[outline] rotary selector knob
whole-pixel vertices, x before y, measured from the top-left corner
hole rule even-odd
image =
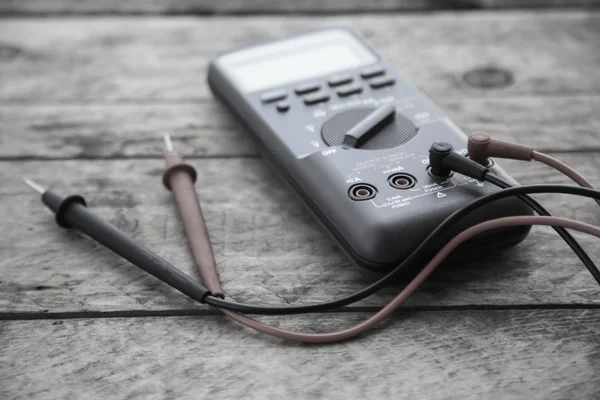
[[[409,141],[418,133],[419,127],[409,119],[396,112],[395,105],[389,104],[377,108],[371,107],[359,107],[340,112],[332,117],[323,124],[321,134],[324,142],[329,146],[338,146],[369,150],[383,149],[397,147]]]

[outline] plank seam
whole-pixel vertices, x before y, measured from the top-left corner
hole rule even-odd
[[[320,9],[304,10],[276,10],[270,9],[242,10],[215,10],[199,9],[177,10],[165,10],[153,12],[140,10],[125,10],[117,12],[94,10],[83,12],[61,10],[41,12],[33,11],[3,10],[0,14],[0,18],[13,18],[17,17],[36,18],[79,17],[88,18],[122,16],[164,16],[168,17],[187,16],[219,17],[234,16],[292,16],[296,17],[337,16],[348,16],[368,14],[373,15],[387,15],[391,13],[404,14],[428,14],[432,11],[474,13],[481,12],[535,10],[561,11],[572,10],[587,10],[599,8],[598,3],[567,5],[539,4],[529,4],[520,6],[499,4],[487,5],[481,2],[473,0],[462,0],[454,2],[447,0],[442,0],[430,5],[413,5],[409,7],[367,8],[342,9],[338,10],[331,9],[327,10]]]
[[[144,106],[207,105],[215,104],[221,106],[225,111],[225,106],[215,99],[209,97],[204,98],[158,99],[153,100],[135,99],[118,99],[112,102],[101,102],[87,101],[83,99],[79,101],[62,100],[57,100],[50,102],[35,102],[27,100],[11,99],[0,99],[0,107],[8,106],[31,107],[49,107],[68,106],[77,107]],[[551,99],[558,99],[574,97],[596,97],[600,96],[600,91],[572,91],[550,92],[533,92],[520,94],[518,93],[502,96],[497,94],[494,90],[479,90],[488,94],[476,95],[471,95],[467,97],[440,97],[424,92],[431,100],[437,103],[452,101],[501,101],[512,100]],[[0,22],[4,19],[0,14]]]
[[[0,312],[0,321],[22,320],[71,319],[102,318],[122,318],[155,317],[202,316],[222,315],[217,309],[171,309],[169,310],[134,310],[112,311],[92,311],[58,312]],[[401,307],[398,312],[444,312],[467,311],[511,311],[520,310],[524,311],[531,310],[600,310],[600,304],[583,304],[579,303],[567,304],[550,304],[543,304],[483,305],[431,306],[409,306]],[[369,306],[361,307],[345,307],[318,313],[319,314],[358,313],[371,313],[379,311],[381,307]]]

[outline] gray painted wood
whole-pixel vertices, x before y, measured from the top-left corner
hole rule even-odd
[[[314,14],[343,12],[341,13],[376,12],[451,9],[477,9],[553,7],[590,7],[599,5],[598,0],[449,0],[442,1],[430,0],[372,0],[367,2],[359,0],[267,0],[256,1],[224,0],[130,0],[125,2],[113,0],[94,1],[86,0],[8,0],[0,3],[0,12],[13,15],[83,14],[172,14],[195,13],[203,14],[224,13],[244,14],[251,13],[309,13]]]
[[[356,340],[325,346],[292,344],[260,336],[217,316],[166,318],[122,318],[0,322],[0,395],[8,399],[195,399],[210,398],[233,399],[396,399],[405,398],[426,400],[447,399],[526,399],[539,400],[594,399],[600,397],[600,310],[523,310],[512,311],[413,312],[397,314],[375,331]],[[310,331],[333,330],[358,322],[368,313],[283,318],[266,320],[285,327]]]
[[[0,25],[0,181],[0,320],[0,342],[0,398],[66,399],[87,398],[274,398],[567,399],[600,397],[598,376],[600,290],[566,246],[549,229],[536,229],[524,244],[485,260],[485,265],[459,262],[438,272],[390,322],[360,340],[329,346],[298,346],[254,334],[193,303],[76,233],[58,230],[36,196],[18,181],[24,174],[64,190],[78,191],[90,199],[90,207],[190,274],[195,274],[169,193],[160,186],[162,144],[157,134],[171,130],[178,146],[199,170],[199,189],[227,293],[241,301],[284,303],[327,300],[356,290],[370,281],[354,268],[268,169],[222,107],[215,104],[204,82],[207,62],[218,50],[331,24],[354,27],[468,131],[483,129],[555,152],[595,182],[600,182],[598,103],[600,61],[597,56],[599,13],[572,11],[567,12],[454,13],[325,17],[179,18],[128,18],[4,19]],[[0,11],[42,14],[72,7],[71,12],[133,12],[142,2],[46,1],[0,2]],[[306,331],[336,329],[367,317],[353,307],[342,313],[265,320]],[[600,224],[596,203],[565,196],[538,196],[554,213]],[[566,181],[542,166],[511,162],[504,165],[523,183]],[[484,66],[499,69],[469,76],[470,82],[492,80],[505,69],[515,81],[506,88],[486,89],[467,83],[463,76]],[[372,309],[387,302],[399,288],[394,286],[358,305]],[[144,2],[144,12],[177,12],[173,1]],[[600,259],[600,246],[588,236],[576,235],[595,260]],[[205,2],[209,12],[225,12],[234,2]],[[480,0],[489,6],[510,4],[512,0]],[[284,7],[293,3],[264,1],[253,4]],[[383,0],[369,3],[369,7],[406,3]],[[297,10],[314,2],[293,2]],[[190,0],[177,7],[197,7]],[[484,307],[504,310],[471,310]],[[423,308],[444,310],[419,312]],[[79,318],[87,316],[124,318]]]
[[[0,158],[7,159],[104,158],[161,157],[165,148],[159,136],[164,131],[170,132],[179,150],[187,156],[255,156],[256,151],[245,132],[239,128],[225,107],[213,101],[203,101],[198,103],[180,104],[125,104],[117,106],[91,105],[72,105],[0,106],[0,119],[3,124],[3,134],[0,138]],[[534,146],[543,151],[565,151],[600,150],[600,117],[596,112],[600,107],[600,96],[576,96],[540,97],[516,97],[493,99],[442,99],[436,102],[452,120],[467,132],[482,130],[489,132],[496,137]]]
[[[0,189],[0,218],[3,222],[3,256],[0,260],[1,311],[34,312],[149,310],[188,308],[194,306],[181,296],[99,246],[71,232],[62,231],[55,225],[51,214],[42,207],[37,196],[19,181],[24,174],[64,190],[76,191],[89,198],[89,206],[186,272],[195,274],[170,195],[160,184],[164,161],[156,160],[121,160],[1,162],[0,177],[4,183]],[[362,288],[369,280],[353,267],[295,198],[266,167],[261,159],[201,159],[192,161],[199,171],[198,188],[226,290],[237,300],[294,303],[327,300]],[[600,290],[587,271],[553,232],[545,228],[536,230],[524,244],[487,260],[483,266],[476,262],[443,270],[407,303],[416,306],[547,304],[570,303],[600,304]],[[538,196],[550,212],[600,225],[597,205],[590,200],[563,196]],[[505,164],[513,175],[523,183],[567,181],[542,165],[511,162]],[[564,161],[576,167],[593,182],[600,182],[600,157],[596,153],[561,156]],[[600,259],[600,247],[594,239],[576,234],[595,261]],[[381,305],[391,298],[396,288],[369,299],[364,305]]]
[[[456,14],[452,13],[392,15],[364,15],[333,17],[305,17],[191,18],[132,18],[14,19],[4,20],[0,26],[1,49],[0,74],[3,78],[0,88],[0,103],[22,103],[51,104],[58,102],[103,104],[108,103],[188,102],[211,98],[205,79],[208,62],[218,52],[241,45],[331,25],[348,26],[360,33],[404,74],[434,99],[513,96],[518,95],[570,95],[597,94],[600,90],[600,71],[597,50],[600,16],[597,12],[570,11],[566,12],[523,13],[519,12]],[[491,83],[503,70],[512,75],[515,84],[493,90],[473,86],[462,79],[465,74],[483,68],[493,68],[470,80]]]

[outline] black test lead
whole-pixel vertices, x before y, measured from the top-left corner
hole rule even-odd
[[[32,180],[25,178],[24,183],[41,195],[42,202],[55,214],[56,222],[60,227],[77,229],[86,235],[143,270],[193,299],[203,303],[206,297],[211,294],[207,288],[170,264],[137,242],[113,225],[88,210],[85,199],[78,195],[72,195],[65,197],[50,189],[45,188]]]

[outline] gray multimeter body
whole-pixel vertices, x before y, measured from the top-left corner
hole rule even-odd
[[[438,141],[451,143],[458,152],[466,153],[466,135],[456,126],[425,96],[401,76],[358,36],[346,29],[331,28],[247,47],[219,55],[210,64],[208,82],[214,94],[225,103],[249,131],[262,153],[300,196],[357,265],[376,272],[386,272],[403,260],[431,231],[453,212],[481,196],[499,190],[491,185],[457,174],[447,178],[433,177],[428,170],[428,152],[432,143]],[[462,220],[441,239],[440,243],[469,226],[497,217],[532,214],[529,208],[516,198],[508,198],[480,208]],[[376,127],[366,140],[351,148],[342,144],[344,133],[365,119],[370,113],[387,104],[395,105],[396,112],[386,123]],[[514,245],[524,239],[529,230],[526,226],[493,231],[462,246],[460,251],[464,253]],[[490,169],[512,185],[517,183],[496,164]]]

